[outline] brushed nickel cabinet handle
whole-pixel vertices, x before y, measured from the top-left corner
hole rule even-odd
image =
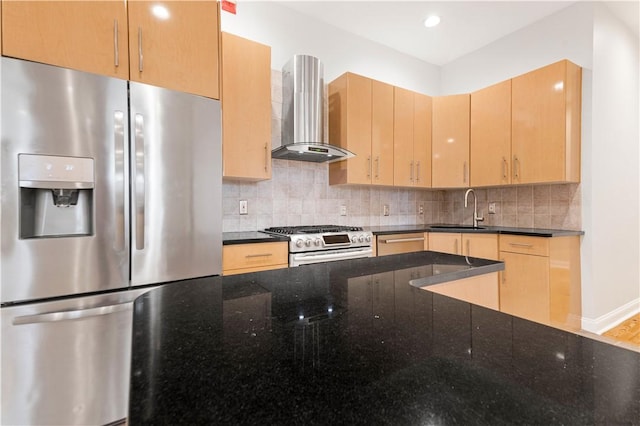
[[[380,163],[379,156],[377,156],[375,162],[376,160],[376,167],[375,178],[378,179],[379,179]]]
[[[464,161],[463,166],[463,183],[467,183],[467,163],[468,162]]]
[[[516,247],[533,248],[534,246],[533,244],[523,243],[508,243],[512,246]]]
[[[265,172],[268,172],[268,145],[266,142],[264,147],[265,153],[265,164],[264,168]]]
[[[114,66],[117,67],[119,66],[119,58],[118,37],[118,20],[114,18]]]
[[[514,175],[515,179],[519,179],[520,165],[519,158],[518,160],[517,156],[514,156],[514,163],[513,167]]]
[[[245,258],[249,258],[266,257],[273,256],[273,253],[263,253],[259,254],[255,254],[245,255]]]
[[[138,40],[139,60],[139,72],[143,72],[143,54],[142,33],[142,29],[140,26],[138,29]]]
[[[420,241],[424,241],[425,237],[416,237],[412,238],[392,239],[380,240],[380,243],[388,244],[395,243],[411,242]]]
[[[366,175],[369,180],[371,177],[371,156],[368,156],[367,159],[367,175]]]
[[[420,183],[420,162],[419,160],[416,164],[416,182]]]
[[[410,182],[413,182],[414,180],[414,163],[412,160],[410,163]]]
[[[505,157],[504,156],[502,160],[503,174],[503,179],[506,179],[507,177],[507,161]]]

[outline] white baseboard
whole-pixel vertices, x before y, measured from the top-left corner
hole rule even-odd
[[[640,313],[640,298],[631,301],[610,312],[595,319],[593,319],[582,317],[582,329],[597,334],[601,334],[616,326],[632,316],[636,314]]]

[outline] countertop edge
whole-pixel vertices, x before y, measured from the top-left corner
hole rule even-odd
[[[496,261],[496,263],[486,265],[478,266],[465,270],[447,273],[410,280],[409,284],[416,287],[423,287],[447,282],[451,282],[471,277],[502,271],[504,270],[504,262]]]
[[[546,229],[540,228],[522,228],[496,227],[488,226],[481,229],[447,228],[433,228],[432,225],[397,225],[399,226],[379,227],[370,227],[364,229],[370,231],[375,235],[387,235],[419,232],[442,233],[461,233],[484,234],[498,234],[543,237],[580,236],[586,233],[581,230]]]

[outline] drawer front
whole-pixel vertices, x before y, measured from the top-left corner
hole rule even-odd
[[[549,238],[541,237],[522,236],[514,235],[500,235],[499,240],[500,252],[508,252],[544,256],[549,256]]]
[[[414,233],[412,234],[399,234],[381,235],[377,237],[377,255],[380,256],[395,254],[423,251],[425,243],[425,233]]]
[[[223,270],[248,269],[254,270],[269,269],[268,266],[288,264],[288,242],[270,242],[268,243],[242,244],[229,245],[223,246]]]

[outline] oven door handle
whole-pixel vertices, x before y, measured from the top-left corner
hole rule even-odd
[[[294,259],[305,264],[323,262],[330,260],[344,260],[360,258],[367,257],[371,257],[373,253],[371,248],[364,250],[358,250],[347,252],[336,253],[320,254],[316,253],[310,254],[298,254],[294,255]]]

